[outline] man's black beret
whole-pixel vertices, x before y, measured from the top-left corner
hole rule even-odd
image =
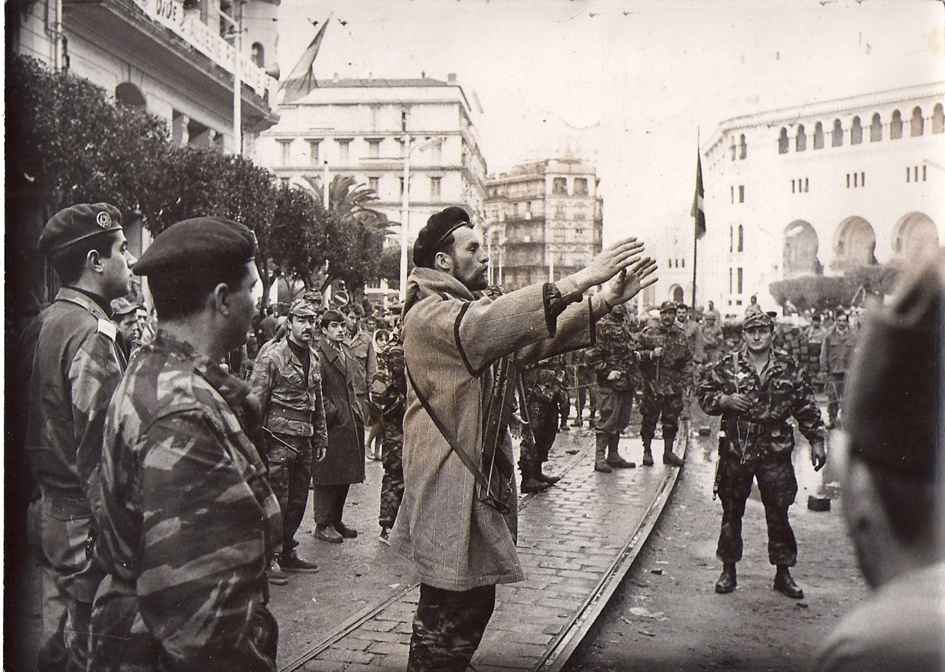
[[[472,227],[468,213],[462,208],[455,206],[451,206],[430,216],[426,224],[419,233],[413,249],[414,265],[421,267],[428,267],[432,266],[434,255],[440,248],[444,240],[458,228],[465,226]]]
[[[158,235],[134,266],[132,271],[137,275],[149,276],[169,272],[203,272],[210,268],[219,269],[237,268],[252,260],[256,252],[256,239],[252,231],[244,225],[223,218],[207,216],[189,219],[174,224]]]
[[[44,227],[38,242],[39,251],[47,257],[53,257],[67,248],[89,238],[116,231],[122,231],[120,211],[113,205],[106,203],[97,203],[93,204],[81,203],[62,209],[50,218]]]

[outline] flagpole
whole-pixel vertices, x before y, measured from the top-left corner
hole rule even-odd
[[[692,266],[693,270],[691,300],[691,310],[694,315],[696,307],[696,294],[697,272],[697,250],[699,234],[698,219],[698,213],[696,213],[695,221],[693,223],[693,261]],[[697,166],[701,155],[699,126],[697,126]]]

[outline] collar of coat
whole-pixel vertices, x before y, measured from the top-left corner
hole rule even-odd
[[[406,315],[410,308],[418,302],[430,296],[445,295],[465,301],[473,301],[477,298],[469,289],[451,274],[431,268],[415,267],[408,278],[403,315]]]
[[[95,296],[88,292],[80,290],[76,288],[63,286],[57,293],[54,301],[66,301],[86,308],[95,318],[111,320],[110,313],[104,309],[103,305],[91,297]]]
[[[772,348],[769,351],[769,357],[767,369],[767,378],[770,379],[776,375],[780,375],[787,367],[791,357],[786,352]],[[757,373],[751,361],[748,351],[747,345],[743,344],[733,355],[738,366],[743,369],[750,371],[757,376]]]
[[[345,368],[340,357],[339,349],[335,346],[326,338],[321,338],[318,343],[317,348],[320,359],[328,361],[343,371]]]

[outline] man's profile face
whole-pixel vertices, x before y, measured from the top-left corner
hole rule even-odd
[[[357,315],[353,312],[349,312],[345,317],[346,327],[349,332],[353,334],[357,332],[358,328],[358,319]]]
[[[772,330],[768,327],[759,325],[753,326],[743,330],[745,343],[750,351],[756,353],[763,353],[769,349],[772,336]]]
[[[317,318],[313,315],[291,315],[289,319],[288,325],[290,332],[290,338],[297,343],[304,344],[310,342]]]
[[[477,291],[485,289],[488,285],[487,277],[488,267],[488,256],[484,247],[481,233],[472,228],[463,226],[453,231],[454,242],[451,256],[452,262],[452,275],[465,285],[471,291]]]
[[[101,260],[104,268],[105,289],[108,295],[104,297],[109,300],[126,295],[131,291],[132,283],[132,277],[131,268],[138,259],[128,250],[128,244],[123,231],[115,231],[113,239],[110,258]]]
[[[230,312],[229,319],[231,323],[227,333],[232,335],[232,342],[227,349],[232,349],[239,346],[245,342],[247,332],[251,326],[254,307],[253,289],[261,279],[254,262],[250,261],[245,264],[244,276],[238,285],[230,288],[229,297]]]

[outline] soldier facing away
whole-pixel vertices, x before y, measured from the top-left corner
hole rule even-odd
[[[724,357],[718,364],[703,369],[698,390],[700,406],[709,415],[723,415],[723,426],[728,442],[720,447],[718,491],[724,511],[716,553],[724,568],[714,588],[719,593],[729,593],[736,588],[736,564],[742,557],[742,519],[753,480],[757,479],[767,519],[769,562],[777,568],[773,588],[790,597],[801,599],[803,592],[790,575],[789,568],[796,564],[797,545],[788,517],[788,509],[797,494],[797,484],[791,459],[794,442],[793,428],[786,421],[792,416],[811,445],[811,461],[817,471],[825,464],[825,434],[821,416],[805,374],[786,353],[771,349],[773,321],[766,313],[754,312],[746,317],[743,326],[744,348]]]
[[[378,519],[381,530],[378,537],[382,543],[389,544],[389,530],[393,527],[403,497],[404,481],[402,457],[403,439],[403,421],[406,408],[406,384],[403,346],[396,332],[383,347],[378,358],[378,367],[370,388],[372,401],[381,419],[380,428],[383,471]]]
[[[96,553],[107,573],[96,595],[92,615],[92,647],[89,669],[98,672],[142,672],[176,670],[274,672],[278,627],[267,607],[268,589],[265,571],[284,534],[279,505],[268,483],[265,465],[248,435],[258,427],[258,411],[244,382],[225,373],[216,362],[244,341],[253,313],[252,287],[260,280],[254,261],[255,239],[247,227],[219,218],[203,217],[179,222],[158,235],[135,268],[135,274],[147,275],[159,321],[155,340],[139,350],[108,408],[98,496]]]
[[[283,517],[282,554],[273,559],[268,574],[271,583],[282,585],[288,581],[284,572],[315,572],[318,566],[298,556],[295,548],[298,544],[294,537],[304,517],[314,462],[324,459],[327,446],[327,433],[323,401],[320,369],[312,341],[320,306],[311,295],[303,295],[291,303],[286,337],[274,343],[257,357],[249,384],[254,398],[259,403],[263,429],[260,441],[268,467],[270,484],[279,502]]]
[[[34,341],[30,378],[26,447],[29,462],[41,493],[39,509],[44,576],[43,619],[46,639],[39,654],[38,670],[85,670],[87,662],[89,622],[94,594],[103,573],[88,551],[94,535],[95,484],[102,450],[106,408],[126,366],[125,354],[118,345],[117,327],[110,319],[110,302],[130,291],[130,267],[135,261],[127,246],[118,209],[105,203],[75,205],[58,212],[46,223],[39,241],[39,250],[51,261],[63,285],[52,304],[39,316],[29,331]]]

